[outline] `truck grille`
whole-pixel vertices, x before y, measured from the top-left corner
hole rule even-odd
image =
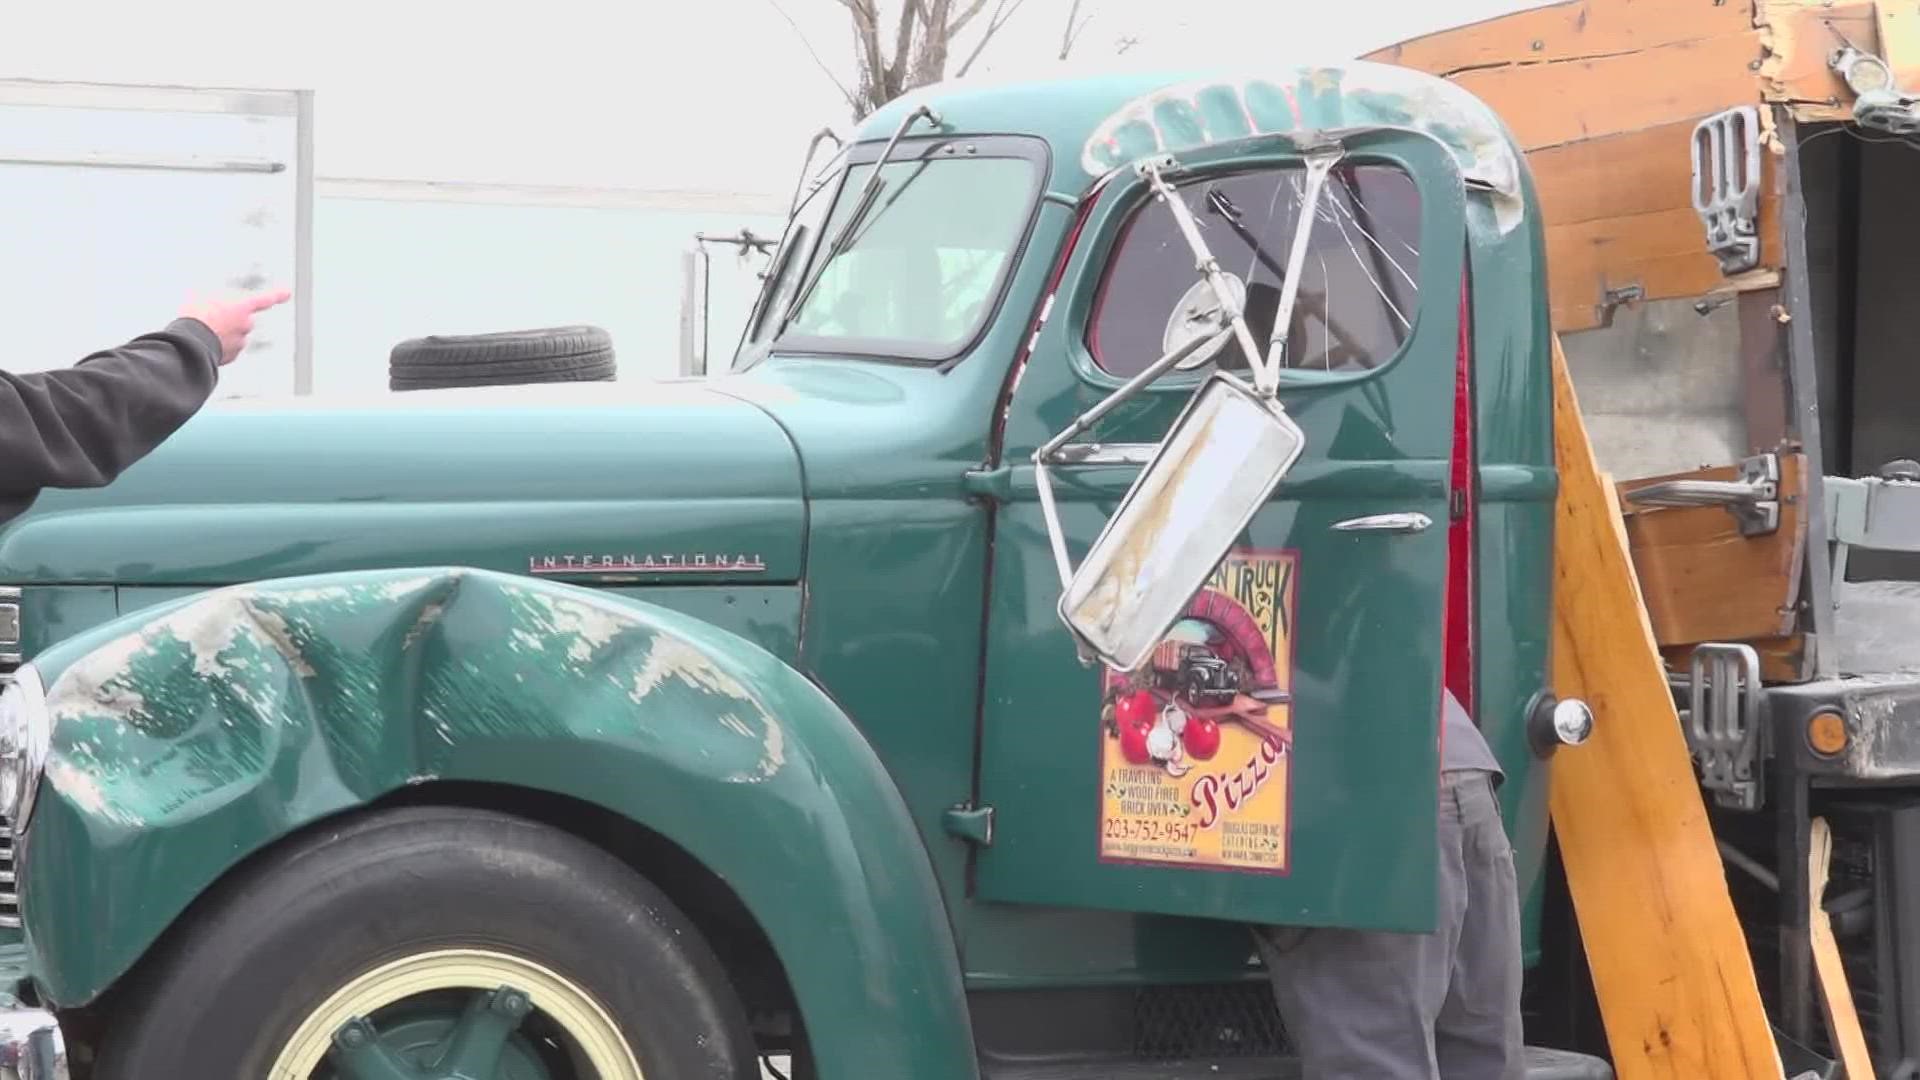
[[[4,687],[12,678],[12,673],[23,661],[22,648],[21,589],[13,586],[0,586],[0,687]]]
[[[19,928],[21,924],[14,855],[15,841],[11,824],[0,820],[0,928]]]
[[[1291,1048],[1277,1011],[1270,985],[1265,979],[1238,983],[1144,987],[1135,991],[1133,1005],[1133,1055],[1139,1060],[1166,1060],[1269,1057],[1284,1054]]]

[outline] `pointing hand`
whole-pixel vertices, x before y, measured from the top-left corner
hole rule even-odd
[[[237,299],[189,302],[179,313],[181,317],[195,319],[209,327],[219,339],[221,347],[220,365],[224,366],[234,361],[246,346],[248,337],[254,328],[256,314],[285,302],[291,297],[291,292],[285,288],[243,296]]]

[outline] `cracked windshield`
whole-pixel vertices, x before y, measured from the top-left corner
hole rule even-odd
[[[1398,168],[1372,164],[1342,164],[1331,172],[1315,213],[1292,323],[1283,343],[1282,366],[1294,372],[1341,373],[1366,371],[1392,360],[1410,334],[1418,304],[1420,203],[1413,179]],[[1144,203],[1124,231],[1090,326],[1088,345],[1097,362],[1113,375],[1132,376],[1152,364],[1183,325],[1214,323],[1219,305],[1211,289],[1196,288],[1192,254],[1171,213],[1157,203]],[[1305,171],[1287,167],[1185,184],[1179,190],[1243,306],[1251,335],[1264,349],[1272,336],[1290,249],[1306,196]],[[1243,372],[1248,367],[1238,342],[1230,342],[1213,361],[1221,368]]]

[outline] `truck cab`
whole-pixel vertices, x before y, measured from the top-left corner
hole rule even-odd
[[[213,408],[108,490],[50,494],[0,533],[17,666],[0,707],[13,1053],[101,1080],[158,1075],[529,1078],[741,1077],[775,1051],[816,1077],[1277,1076],[1292,1068],[1248,924],[1424,931],[1434,926],[1442,693],[1466,704],[1498,757],[1531,959],[1539,956],[1548,759],[1587,730],[1547,683],[1555,474],[1542,223],[1526,161],[1498,118],[1465,90],[1405,68],[1362,62],[1242,74],[1181,73],[923,89],[878,112],[802,193],[728,370],[679,380],[420,392],[377,403],[236,403]],[[1539,1052],[1536,1077],[1607,1076],[1599,1062]]]

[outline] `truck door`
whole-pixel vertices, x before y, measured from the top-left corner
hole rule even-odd
[[[1287,340],[1281,400],[1308,437],[1306,451],[1147,665],[1131,679],[1083,665],[1054,608],[1062,592],[1030,463],[1034,449],[1163,353],[1182,319],[1205,318],[1212,305],[1172,214],[1131,171],[1118,174],[1088,207],[1008,406],[1003,461],[1013,468],[995,523],[979,782],[994,828],[975,865],[981,899],[1298,924],[1422,931],[1434,925],[1438,759],[1456,388],[1462,337],[1466,197],[1452,159],[1436,142],[1401,132],[1351,135],[1315,214],[1297,308]],[[1272,142],[1181,154],[1177,189],[1219,262],[1244,289],[1253,338],[1267,342],[1305,185],[1302,159]],[[1105,418],[1089,435],[1079,463],[1050,470],[1069,555],[1084,554],[1170,423],[1211,367],[1246,368],[1231,343],[1200,369],[1170,374]]]

